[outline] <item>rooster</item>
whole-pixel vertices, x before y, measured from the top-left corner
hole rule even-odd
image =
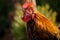
[[[43,15],[38,11],[35,9],[34,10],[33,4],[29,2],[25,2],[22,6],[23,11],[23,15],[22,19],[25,23],[26,21],[27,29],[27,33],[28,37],[27,40],[60,40],[60,33],[58,28],[49,20]]]

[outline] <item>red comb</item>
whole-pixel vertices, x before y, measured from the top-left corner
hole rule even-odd
[[[32,7],[32,3],[28,2],[24,3],[22,6],[22,8],[26,8],[30,6]]]

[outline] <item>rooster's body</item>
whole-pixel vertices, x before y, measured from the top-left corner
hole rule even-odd
[[[34,10],[34,12],[32,12],[31,10],[26,11],[28,12],[24,11],[24,13],[26,13],[26,14],[24,14],[23,20],[27,22],[27,34],[28,34],[28,40],[60,40],[60,34],[59,34],[59,29],[55,25],[53,25],[54,24],[45,17],[40,12]],[[32,15],[31,15],[31,12],[30,15],[28,14],[27,13],[29,13],[28,11],[31,11],[32,12]],[[33,17],[33,14],[34,14],[34,17]],[[29,7],[30,8],[30,7]],[[31,16],[30,15],[31,15]],[[32,16],[32,17],[31,17]],[[30,19],[29,18],[30,18]],[[28,20],[29,19],[29,20]]]

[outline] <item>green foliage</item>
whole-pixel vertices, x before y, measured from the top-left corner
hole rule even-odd
[[[14,37],[13,40],[26,40],[26,25],[25,24],[27,23],[25,23],[21,20],[22,12],[21,10],[17,10],[16,13],[14,22],[12,24],[13,30],[12,28],[12,33]]]
[[[38,11],[39,11],[50,20],[55,23],[56,23],[56,18],[57,12],[55,10],[54,13],[52,9],[49,10],[50,7],[49,4],[44,5],[46,6],[37,6]]]

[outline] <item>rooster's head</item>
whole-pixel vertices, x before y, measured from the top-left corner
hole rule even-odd
[[[33,4],[28,2],[27,2],[22,5],[23,13],[23,18],[22,16],[23,21],[27,22],[34,19],[34,15]]]

